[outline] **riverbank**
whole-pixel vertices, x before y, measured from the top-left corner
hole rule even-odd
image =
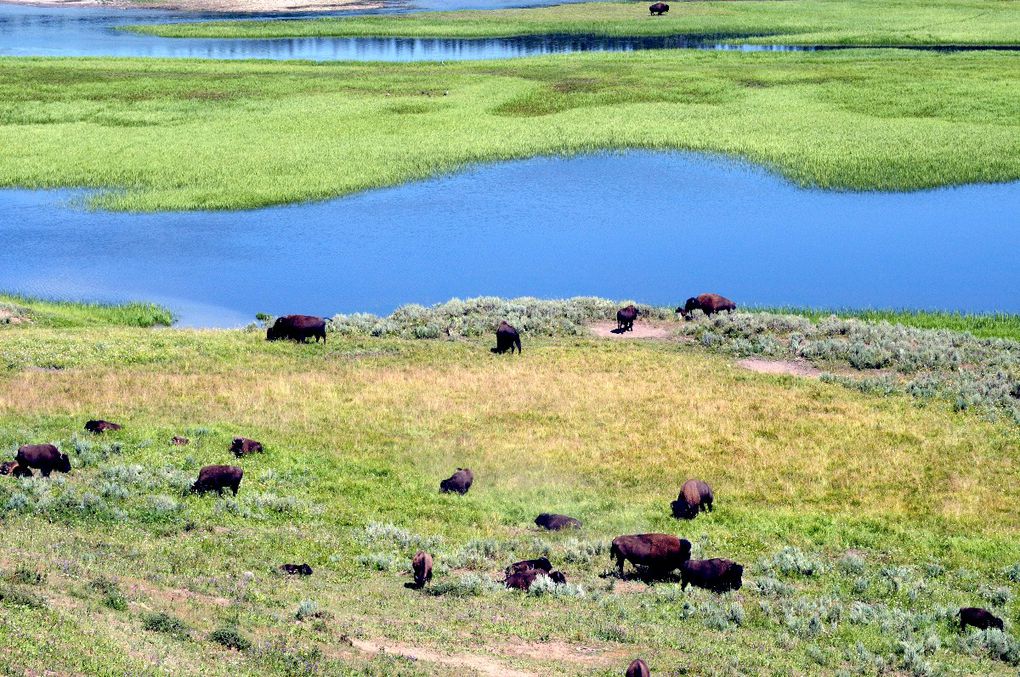
[[[382,8],[385,4],[368,0],[1,0],[6,4],[61,8],[104,8],[127,9],[152,9],[203,12],[221,12],[225,14],[250,13],[267,14],[276,13],[285,14],[350,10],[365,10]]]
[[[395,37],[484,38],[538,35],[644,36],[683,35],[728,37],[741,36],[738,41],[752,44],[860,46],[1020,45],[1020,11],[1014,3],[991,0],[953,0],[949,2],[906,0],[786,0],[781,2],[737,1],[677,2],[665,16],[650,16],[646,3],[586,3],[514,10],[439,12],[387,17],[328,18],[287,22],[212,22],[197,24],[150,25],[133,27],[128,30],[167,37],[281,38],[286,37]]]

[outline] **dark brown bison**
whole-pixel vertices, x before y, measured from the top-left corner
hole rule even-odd
[[[284,573],[290,575],[310,576],[313,572],[312,568],[307,563],[296,564],[287,563],[280,566],[280,570]]]
[[[185,446],[191,443],[188,438],[180,436],[175,436],[171,439],[171,443],[175,446]]]
[[[261,443],[251,439],[240,437],[234,437],[228,450],[239,458],[248,454],[259,453],[263,452],[263,447]]]
[[[536,580],[547,577],[557,584],[566,584],[567,580],[564,574],[558,571],[546,572],[545,570],[536,568],[531,568],[512,574],[506,577],[504,584],[507,588],[523,590],[529,590]]]
[[[646,663],[641,659],[636,659],[630,663],[625,673],[625,677],[650,677],[650,671]]]
[[[557,514],[541,513],[534,521],[537,526],[550,530],[559,530],[571,528],[580,528],[582,525],[578,519],[565,515]]]
[[[462,468],[458,468],[456,472],[449,478],[441,481],[440,486],[440,490],[444,493],[458,493],[462,495],[467,493],[473,482],[473,474],[470,469]]]
[[[983,630],[994,628],[1000,630],[1004,630],[1004,625],[1002,620],[983,608],[965,607],[959,610],[958,615],[960,619],[960,629],[964,630],[968,625]]]
[[[624,561],[630,561],[635,567],[639,565],[647,568],[650,577],[664,577],[680,567],[686,561],[690,559],[691,544],[688,540],[667,534],[654,533],[622,536],[613,539],[609,555],[616,560],[619,576],[623,576]]]
[[[658,2],[650,5],[649,10],[651,15],[656,15],[661,16],[665,13],[669,11],[669,4]]]
[[[65,454],[61,454],[57,448],[50,444],[40,444],[36,445],[25,445],[19,448],[16,457],[17,464],[26,468],[37,468],[45,478],[54,470],[66,473],[71,471],[69,457]]]
[[[545,556],[535,559],[520,561],[512,564],[505,569],[505,576],[510,577],[511,575],[525,571],[529,569],[539,569],[548,573],[552,571],[552,567],[551,562]]]
[[[115,431],[123,429],[121,425],[103,420],[89,420],[83,428],[87,431],[96,434],[101,434],[108,431]]]
[[[317,343],[320,338],[326,343],[326,321],[320,317],[301,315],[289,315],[277,318],[272,326],[267,329],[267,340],[272,341],[288,339],[304,343],[309,338],[314,338]]]
[[[701,294],[701,295],[687,299],[685,306],[676,308],[676,312],[682,314],[684,318],[689,319],[693,310],[700,310],[706,315],[710,315],[724,311],[732,311],[736,310],[736,304],[732,301],[724,297],[717,294]]]
[[[618,324],[617,331],[620,332],[633,331],[633,325],[639,314],[638,309],[633,305],[629,305],[617,311],[617,320]]]
[[[12,474],[14,470],[18,467],[18,463],[15,461],[7,461],[0,464],[0,476],[4,476]]]
[[[32,471],[27,467],[19,464],[14,467],[12,471],[12,475],[17,478],[24,477],[32,477],[33,475]]]
[[[412,559],[412,567],[414,578],[413,587],[420,589],[424,587],[432,579],[433,559],[431,555],[424,551],[418,551]]]
[[[243,469],[239,467],[223,465],[211,465],[201,468],[198,478],[191,488],[192,493],[204,494],[211,491],[215,491],[222,496],[224,489],[231,489],[235,497],[237,495],[243,476]]]
[[[521,352],[521,340],[518,332],[515,328],[505,321],[501,321],[496,331],[496,338],[497,346],[491,350],[497,354],[503,354],[509,350],[513,355],[515,345],[519,355]]]
[[[673,516],[679,519],[694,519],[702,511],[712,512],[713,494],[708,484],[700,480],[690,479],[684,483],[676,501],[671,502]]]
[[[705,560],[688,560],[681,565],[681,588],[685,589],[689,585],[710,590],[717,593],[725,592],[729,590],[739,590],[742,586],[742,580],[743,566],[726,559],[716,558]]]

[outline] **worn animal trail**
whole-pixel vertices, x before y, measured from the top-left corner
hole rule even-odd
[[[500,661],[483,656],[471,654],[444,654],[430,649],[397,643],[351,639],[352,645],[359,650],[368,653],[377,653],[382,652],[402,656],[407,658],[445,665],[458,669],[467,668],[483,675],[490,675],[494,677],[536,677],[537,673],[521,671],[510,668]]]

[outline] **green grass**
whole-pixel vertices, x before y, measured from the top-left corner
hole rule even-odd
[[[28,323],[38,326],[71,328],[75,327],[108,326],[139,327],[169,326],[175,321],[171,311],[155,304],[138,302],[134,303],[112,304],[46,300],[10,294],[0,293],[0,325]]]
[[[801,184],[853,189],[911,189],[975,182],[1008,181],[1020,179],[1020,99],[1014,95],[1020,71],[1020,56],[1009,54],[945,54],[869,51],[805,54],[745,54],[674,51],[633,54],[593,54],[496,62],[444,64],[257,63],[100,59],[0,59],[0,186],[117,188],[96,200],[100,206],[124,210],[236,209],[332,197],[454,171],[471,163],[630,148],[719,152],[762,164]]]
[[[989,313],[985,314],[944,311],[920,311],[905,309],[815,309],[795,307],[763,307],[750,310],[755,311],[800,315],[817,321],[833,315],[840,317],[860,319],[871,322],[885,321],[890,323],[925,329],[943,329],[969,333],[982,338],[1003,338],[1020,341],[1020,315],[1005,313]]]
[[[924,664],[952,675],[1012,674],[1009,638],[961,636],[952,626],[951,608],[966,604],[991,606],[1015,629],[1020,619],[1020,544],[1015,512],[1020,501],[1020,434],[1015,426],[899,396],[876,397],[814,380],[749,373],[694,344],[528,336],[523,356],[499,358],[489,354],[490,338],[424,341],[332,335],[327,346],[267,343],[259,333],[98,327],[69,329],[32,325],[4,331],[0,344],[0,450],[32,441],[54,441],[72,456],[73,473],[21,481],[0,477],[5,539],[0,544],[0,647],[0,670],[96,674],[436,674],[486,659],[499,673],[511,668],[546,674],[619,675],[632,657],[642,654],[660,673],[731,674],[876,674],[879,660],[889,671],[921,673]],[[727,556],[748,565],[745,589],[725,597],[605,577],[609,538],[644,531],[666,531],[689,537],[703,556]],[[490,583],[508,562],[544,553],[585,593],[533,595],[505,592]],[[667,506],[686,476],[704,476],[716,488],[716,511],[691,523],[674,522]],[[183,494],[201,464],[240,463],[246,474],[237,499]],[[408,558],[424,545],[438,563],[431,592],[406,590]],[[577,534],[545,534],[530,524],[542,510],[575,514],[586,526]],[[477,483],[465,497],[439,495],[437,482],[459,465],[473,468]],[[234,434],[259,438],[267,451],[238,461],[226,451]],[[97,415],[126,425],[123,431],[97,438],[81,431],[82,422]],[[309,578],[286,577],[275,570],[283,562],[308,562],[316,572]],[[170,446],[173,434],[191,438],[187,447]],[[393,656],[404,651],[419,655],[415,663]]]
[[[463,11],[387,17],[366,16],[289,21],[227,21],[136,26],[127,30],[169,37],[271,38],[341,36],[477,38],[552,34],[618,36],[704,35],[711,36],[756,36],[746,41],[761,44],[799,44],[872,46],[893,45],[1020,45],[1020,6],[1009,0],[808,0],[756,1],[727,2],[675,2],[665,17],[650,17],[647,7],[651,2],[570,4],[550,7],[495,11]]]

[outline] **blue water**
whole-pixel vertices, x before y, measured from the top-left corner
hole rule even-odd
[[[559,297],[593,295],[671,304],[696,293],[718,290],[743,304],[897,307],[1020,312],[1020,184],[978,185],[911,193],[854,193],[802,189],[753,166],[699,155],[634,152],[565,158],[545,158],[483,166],[450,176],[325,202],[243,212],[128,214],[82,210],[80,192],[0,191],[0,288],[37,295],[108,300],[147,299],[172,305],[186,325],[234,326],[251,320],[256,312],[324,314],[358,311],[385,313],[406,302],[430,303],[476,295]]]

